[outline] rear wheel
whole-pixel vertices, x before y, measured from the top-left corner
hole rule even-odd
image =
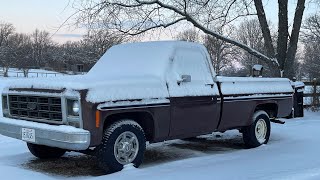
[[[254,122],[253,124],[242,129],[243,134],[243,138],[244,142],[247,147],[252,148],[257,147],[268,142],[270,135],[271,130],[270,121],[268,114],[264,111],[256,111],[253,116],[253,120]]]
[[[123,120],[116,122],[107,128],[104,132],[104,136],[101,145],[97,149],[97,156],[100,167],[109,173],[118,171],[122,170],[124,165],[132,163],[135,167],[139,167],[142,162],[144,154],[146,147],[146,142],[145,135],[143,130],[139,124],[132,120]]]
[[[58,158],[64,155],[66,151],[66,150],[58,148],[35,144],[27,143],[27,146],[30,152],[35,156],[42,159]]]

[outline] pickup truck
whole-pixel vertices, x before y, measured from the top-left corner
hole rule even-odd
[[[128,43],[114,46],[108,50],[86,75],[68,76],[55,78],[18,80],[10,84],[2,91],[2,103],[3,115],[0,119],[0,134],[25,141],[30,152],[38,158],[57,158],[64,155],[66,151],[77,151],[97,156],[98,166],[107,171],[112,172],[121,170],[124,165],[131,163],[137,168],[142,162],[147,142],[152,143],[175,139],[182,139],[215,132],[222,132],[233,129],[237,129],[242,133],[245,145],[250,148],[256,147],[268,142],[270,135],[270,121],[276,121],[276,118],[285,117],[291,113],[293,104],[293,89],[288,79],[282,78],[226,77],[216,76],[208,52],[204,46],[196,43],[177,41],[161,41],[155,42]]]

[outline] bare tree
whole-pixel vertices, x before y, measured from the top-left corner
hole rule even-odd
[[[320,73],[319,68],[320,70],[320,53],[319,55],[320,50],[320,46],[319,42],[308,42],[310,43],[306,44],[304,50],[305,48],[303,67],[303,69],[307,76],[308,77],[311,79],[320,77]]]
[[[303,36],[302,40],[304,44],[304,60],[302,64],[302,68],[306,76],[310,78],[311,79],[320,77],[320,71],[319,73],[320,63],[320,53],[319,55],[320,49],[320,16],[316,14],[314,14],[307,18],[304,23],[302,32]]]
[[[123,42],[128,40],[127,36],[125,36],[122,34],[117,33],[107,29],[93,29],[88,31],[87,35],[84,36],[83,42],[82,42],[85,47],[86,45],[85,51],[93,57],[95,63],[105,52],[108,49],[114,45],[119,44]]]
[[[31,36],[33,52],[32,54],[32,58],[35,62],[35,66],[36,66],[39,68],[43,66],[44,66],[44,62],[48,57],[48,50],[52,43],[52,41],[48,32],[44,31],[39,31],[41,30],[36,29],[32,34]]]
[[[11,36],[10,37],[8,43],[11,48],[12,48],[13,52],[12,52],[15,64],[13,65],[16,67],[23,70],[24,77],[27,77],[29,71],[30,65],[32,62],[32,46],[31,37],[28,35],[21,33],[16,33]]]
[[[256,19],[253,19],[249,20],[244,20],[239,26],[237,32],[237,39],[241,42],[248,45],[249,46],[260,51],[261,52],[265,53],[266,51],[264,44],[264,38],[261,29],[259,25],[259,21]],[[251,70],[254,64],[259,64],[263,65],[265,70],[264,75],[269,75],[269,76],[276,73],[277,69],[270,69],[269,67],[265,62],[258,58],[244,51],[243,53],[243,51],[238,55],[239,60],[244,67],[244,71],[245,69],[247,73],[247,75],[251,74]]]
[[[4,75],[6,78],[8,75],[9,66],[14,64],[14,56],[13,58],[14,50],[10,46],[8,40],[12,34],[13,34],[15,29],[12,24],[8,23],[0,23],[0,65],[3,67]]]
[[[288,0],[279,0],[279,34],[277,42],[278,52],[274,46],[271,37],[270,30],[264,10],[262,0],[234,0],[230,1],[214,0],[207,0],[203,1],[195,0],[185,0],[181,1],[175,0],[171,1],[165,0],[96,0],[77,0],[75,9],[79,10],[78,19],[79,23],[85,23],[89,22],[90,25],[115,29],[127,34],[134,35],[140,34],[156,28],[165,28],[186,21],[203,31],[203,32],[216,38],[239,47],[252,55],[265,61],[270,67],[278,70],[275,76],[280,76],[284,71],[284,76],[288,77],[292,77],[292,69],[290,65],[293,61],[295,56],[301,23],[304,10],[305,0],[297,0],[297,4],[291,33],[289,42],[287,17],[288,11]],[[214,30],[218,26],[224,26],[242,17],[257,14],[263,35],[266,50],[265,54],[260,52],[253,48],[245,44],[224,36]]]
[[[88,31],[87,35],[84,36],[82,40],[74,42],[67,42],[61,45],[56,45],[51,48],[50,49],[49,53],[51,56],[52,61],[48,64],[53,68],[59,71],[73,71],[75,74],[75,65],[83,65],[86,70],[90,69],[96,62],[108,49],[114,45],[121,43],[128,40],[128,38],[118,33],[113,32],[108,30],[98,30],[98,29]]]
[[[175,39],[184,41],[193,42],[200,42],[200,37],[199,32],[195,29],[189,29],[187,30],[186,30],[182,32],[178,33],[178,34],[175,38]]]
[[[13,25],[9,23],[0,22],[0,47],[4,45],[6,42],[9,36],[14,33],[15,29]]]
[[[315,42],[320,40],[320,16],[317,14],[313,14],[315,15],[312,15],[307,18],[306,19],[303,25],[302,38],[305,43],[307,43],[311,41]]]
[[[212,63],[216,73],[220,75],[222,71],[223,70],[232,66],[234,62],[238,61],[238,57],[239,53],[238,49],[234,48],[234,45],[231,44],[209,35],[205,35],[204,38],[204,44],[206,47],[211,58]],[[230,37],[233,32],[236,29],[232,28],[227,31],[226,31],[221,28],[217,30],[216,31],[223,35],[227,37]]]
[[[14,60],[16,60],[14,56],[14,51],[10,46],[6,45],[5,46],[1,46],[0,49],[0,58],[1,66],[3,67],[4,77],[8,77],[8,72],[9,68],[15,65],[16,65],[16,61]]]

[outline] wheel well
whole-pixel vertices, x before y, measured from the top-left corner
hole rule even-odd
[[[265,103],[267,104],[262,104],[258,105],[255,109],[255,111],[262,110],[266,111],[266,112],[269,116],[271,118],[277,117],[278,109],[278,105],[274,103]]]
[[[106,118],[104,122],[104,126],[103,128],[105,129],[112,124],[117,121],[123,119],[130,119],[135,121],[143,128],[146,138],[147,141],[152,141],[152,140],[154,136],[154,123],[153,118],[151,114],[147,112],[129,112],[125,113],[113,114],[107,117]]]

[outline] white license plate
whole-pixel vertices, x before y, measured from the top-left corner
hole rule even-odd
[[[35,130],[33,129],[26,128],[22,128],[22,140],[24,141],[31,142],[35,142]]]

